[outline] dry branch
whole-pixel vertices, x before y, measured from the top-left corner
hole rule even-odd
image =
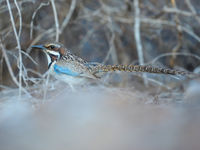
[[[55,24],[56,32],[56,39],[55,39],[57,43],[59,40],[59,24],[57,12],[55,4],[55,1],[53,0],[51,0],[51,4],[53,9]]]
[[[17,43],[19,58],[18,62],[19,64],[19,85],[18,83],[19,89],[19,96],[21,100],[22,81],[22,60],[21,49],[20,40],[18,35],[19,35],[21,34],[17,34],[16,28],[15,25],[14,19],[10,5],[10,4],[9,0],[6,0],[9,12],[12,25],[14,33]]]

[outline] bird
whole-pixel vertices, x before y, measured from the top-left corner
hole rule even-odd
[[[193,75],[193,73],[184,71],[169,69],[167,68],[155,67],[148,65],[106,65],[99,63],[86,61],[80,57],[77,56],[71,53],[71,51],[66,48],[60,43],[47,43],[49,44],[39,45],[33,45],[32,48],[35,48],[40,49],[44,51],[47,57],[48,63],[48,69],[51,75],[58,79],[62,79],[60,80],[67,82],[73,89],[75,84],[79,84],[85,81],[85,79],[90,79],[97,80],[101,78],[100,74],[108,72],[120,71],[127,72],[142,72],[159,74],[180,75],[186,76],[189,75]]]
[[[32,48],[35,48],[43,50],[46,55],[48,64],[48,70],[49,74],[55,77],[56,79],[64,81],[74,90],[74,85],[80,84],[85,82],[85,79],[98,79],[98,77],[94,74],[92,74],[90,66],[88,62],[77,56],[73,54],[60,43],[48,43],[50,44],[38,45],[33,45]]]

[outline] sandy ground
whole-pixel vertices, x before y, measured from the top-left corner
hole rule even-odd
[[[190,84],[183,96],[183,101],[173,101],[173,98],[168,98],[168,103],[166,103],[166,98],[160,98],[156,99],[152,96],[144,92],[134,89],[120,88],[90,87],[79,89],[79,92],[69,90],[67,86],[54,87],[54,89],[47,92],[46,100],[38,97],[29,97],[24,95],[22,100],[17,100],[17,90],[9,90],[1,92],[0,119],[0,149],[3,150],[62,150],[78,149],[87,150],[91,149],[93,150],[108,149],[119,150],[123,149],[128,150],[138,149],[143,150],[186,150],[190,149],[197,150],[200,148],[199,137],[200,139],[200,133],[199,129],[200,125],[200,110],[198,82],[195,81]]]

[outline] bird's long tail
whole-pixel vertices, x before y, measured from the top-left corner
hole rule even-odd
[[[170,69],[164,68],[156,67],[145,65],[98,65],[96,66],[92,69],[94,73],[95,74],[101,72],[111,72],[115,71],[132,72],[144,72],[149,73],[162,74],[179,75],[184,75],[188,76],[192,75],[196,75],[196,74],[189,72],[177,70]]]

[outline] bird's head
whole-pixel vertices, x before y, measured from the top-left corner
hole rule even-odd
[[[46,53],[48,61],[48,64],[50,68],[51,63],[60,59],[65,53],[65,49],[63,45],[58,43],[48,43],[50,44],[38,45],[33,45],[32,48],[37,48],[42,50]]]
[[[53,43],[48,43],[50,44],[38,45],[33,45],[32,48],[38,48],[44,50],[45,53],[49,55],[52,61],[54,61],[60,59],[63,54],[64,56],[65,50],[65,49],[61,44]]]

